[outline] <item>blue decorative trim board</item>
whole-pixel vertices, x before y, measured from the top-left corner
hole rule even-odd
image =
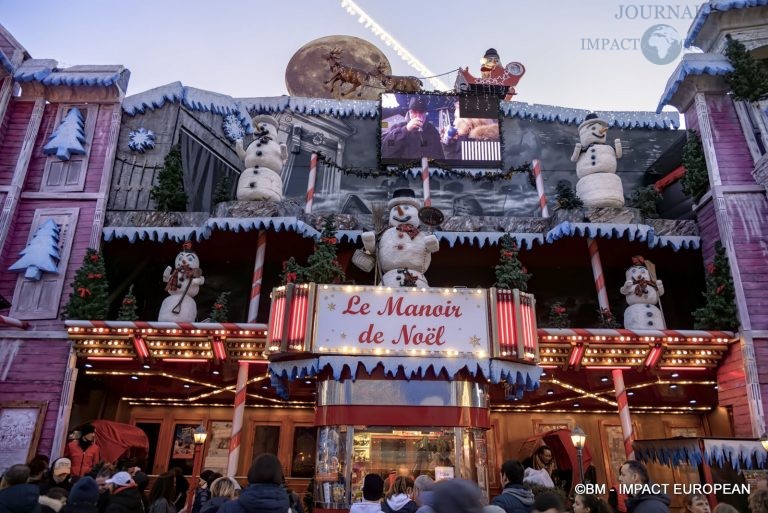
[[[693,45],[694,41],[701,30],[706,23],[710,15],[714,12],[725,12],[736,9],[744,9],[748,8],[768,5],[768,0],[712,0],[701,5],[692,23],[684,42],[685,47],[688,48]]]

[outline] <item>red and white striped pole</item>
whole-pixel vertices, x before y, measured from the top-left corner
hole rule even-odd
[[[628,398],[624,382],[622,369],[612,369],[612,376],[614,384],[615,395],[618,405],[619,415],[623,437],[626,457],[629,461],[635,459],[634,453],[632,445],[634,440],[634,434],[628,404]]]
[[[610,305],[608,299],[603,271],[597,243],[596,239],[588,238],[588,246],[595,285],[598,297],[598,301],[600,309],[610,311]]]
[[[431,206],[430,176],[429,173],[428,159],[426,157],[422,157],[421,162],[422,171],[421,172],[423,187],[424,206],[427,207]]]
[[[541,209],[541,214],[543,218],[548,218],[549,216],[547,201],[543,183],[543,179],[541,173],[541,164],[540,160],[536,159],[532,162],[536,188],[539,200],[539,205]]]
[[[231,435],[230,439],[227,472],[227,476],[232,477],[236,475],[238,468],[239,459],[246,398],[246,389],[249,371],[249,363],[240,361],[237,379]]]
[[[257,246],[251,292],[248,313],[248,323],[255,323],[257,319],[262,281],[265,256],[267,234],[265,230],[261,230],[258,235]]]
[[[316,152],[311,154],[307,189],[305,208],[305,213],[310,215],[313,205],[313,199],[315,190],[318,156]]]

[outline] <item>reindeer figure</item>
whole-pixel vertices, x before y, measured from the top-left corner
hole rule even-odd
[[[376,71],[374,72],[374,76],[377,77],[387,92],[394,92],[411,93],[420,91],[423,85],[421,80],[413,76],[400,76],[388,75],[385,73],[386,67],[385,63],[380,62],[376,67]]]
[[[348,95],[358,89],[357,97],[362,95],[362,87],[366,85],[370,76],[370,72],[345,65],[340,62],[340,57],[342,52],[341,48],[336,47],[331,50],[330,53],[325,56],[325,60],[329,63],[329,66],[332,76],[323,83],[330,84],[330,92],[333,93],[336,82],[340,82],[339,91],[339,95]],[[342,93],[343,84],[351,84],[352,88],[345,93]]]

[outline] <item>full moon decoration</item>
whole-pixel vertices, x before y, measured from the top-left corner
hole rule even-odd
[[[296,52],[290,60],[286,68],[285,80],[288,93],[292,96],[297,96],[313,98],[339,98],[337,84],[334,93],[330,92],[330,87],[325,82],[331,78],[332,74],[325,56],[334,48],[340,48],[342,52],[341,60],[344,65],[365,70],[376,71],[376,67],[381,64],[385,74],[392,74],[391,66],[387,58],[377,47],[365,40],[351,36],[334,35],[316,39],[306,44]],[[355,99],[377,100],[383,88],[364,86],[359,97],[356,92],[348,98]],[[341,98],[347,98],[343,93]],[[343,92],[347,92],[347,86]]]

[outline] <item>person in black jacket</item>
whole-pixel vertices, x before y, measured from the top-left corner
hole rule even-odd
[[[98,513],[98,509],[97,505],[99,497],[99,488],[97,482],[91,476],[85,476],[78,480],[73,486],[72,490],[69,495],[66,506],[61,511],[61,513]]]
[[[238,499],[227,502],[219,508],[218,513],[287,513],[290,504],[287,492],[282,486],[283,478],[282,465],[275,455],[265,453],[258,456],[254,461],[248,473],[249,486],[244,490]]]
[[[231,477],[221,477],[212,482],[210,488],[211,496],[209,501],[202,506],[201,513],[218,513],[221,506],[225,503],[238,497],[241,488],[237,481]]]
[[[121,471],[105,481],[110,487],[110,499],[104,513],[143,513],[144,509],[141,494],[131,476],[128,472]]]
[[[68,491],[62,488],[57,487],[53,487],[48,489],[45,494],[39,496],[40,509],[41,513],[59,513],[63,508],[67,501]]]
[[[670,513],[669,505],[671,500],[665,493],[654,493],[654,488],[650,480],[649,474],[644,464],[635,460],[628,460],[621,466],[619,476],[619,482],[626,488],[631,487],[638,492],[630,494],[629,498],[626,502],[628,513]]]
[[[408,159],[419,159],[423,157],[443,159],[444,155],[438,130],[427,119],[427,100],[420,96],[414,96],[409,103],[409,109],[405,122],[394,124],[382,138],[381,153],[383,158]]]
[[[38,485],[26,483],[30,475],[30,468],[26,465],[17,464],[10,467],[3,476],[2,480],[4,488],[0,490],[0,512],[5,513],[40,513],[40,505],[38,501],[39,493]]]
[[[507,460],[502,464],[501,471],[501,482],[504,487],[501,494],[492,499],[491,504],[502,507],[506,513],[530,513],[534,500],[534,496],[531,491],[523,487],[524,470],[522,464],[516,460]]]

